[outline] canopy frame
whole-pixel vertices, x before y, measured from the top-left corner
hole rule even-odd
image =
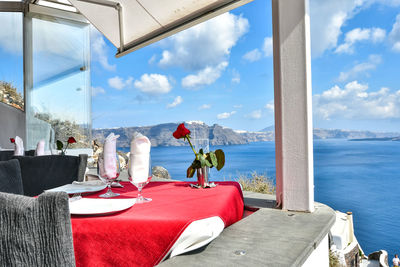
[[[124,42],[125,39],[124,34],[123,15],[124,7],[118,2],[107,0],[76,0],[78,1],[113,8],[118,12],[119,28],[119,33],[120,47],[117,47],[117,52],[115,56],[118,58],[165,38],[203,22],[224,13],[253,1],[254,0],[233,0],[212,9],[206,10],[205,11],[185,20],[180,21],[185,18],[181,18],[174,22],[169,26],[165,27],[160,24],[160,28],[143,36],[138,39],[126,44]],[[106,38],[108,34],[99,29],[92,21],[92,23]],[[144,10],[148,15],[154,18],[145,8]],[[85,16],[85,13],[78,9],[81,14]],[[91,20],[87,17],[86,17],[89,21]]]

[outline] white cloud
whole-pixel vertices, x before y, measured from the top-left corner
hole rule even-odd
[[[181,82],[182,86],[186,88],[196,88],[214,83],[222,74],[228,65],[228,60],[231,50],[236,44],[240,37],[244,35],[248,30],[249,26],[248,20],[240,16],[229,13],[224,14],[170,37],[160,44],[165,47],[158,65],[162,67],[178,66],[190,71],[196,71],[196,74],[190,74],[183,78]],[[233,74],[232,82],[236,83],[240,82],[240,76]]]
[[[210,109],[211,107],[211,105],[209,104],[204,104],[197,109],[201,110]]]
[[[177,96],[172,103],[166,105],[168,106],[166,106],[168,109],[173,108],[179,105],[183,102],[183,98],[181,96]]]
[[[243,105],[241,104],[236,105],[232,106],[237,109],[239,109],[243,107]]]
[[[236,84],[240,83],[240,78],[241,80],[240,74],[237,70],[233,69],[232,72],[232,77],[231,82],[234,83],[238,83]]]
[[[328,120],[333,118],[348,119],[377,119],[400,118],[400,90],[393,93],[387,88],[382,87],[380,90],[370,92],[367,84],[361,84],[356,81],[349,82],[342,88],[336,85],[320,94],[314,95],[313,98],[313,107],[315,115],[323,119]]]
[[[122,78],[118,76],[114,76],[116,77],[110,78],[108,80],[108,85],[113,88],[118,90],[122,90],[122,89],[131,85],[133,81],[133,77],[129,77],[129,78],[125,80]]]
[[[386,36],[386,30],[379,28],[373,28],[371,32],[371,38],[374,43],[380,42],[384,41],[384,40]]]
[[[236,111],[232,111],[230,112],[224,112],[217,115],[217,119],[227,119],[236,113]]]
[[[250,51],[243,55],[243,59],[244,59],[250,62],[254,62],[260,60],[262,56],[261,52],[257,48],[255,49]]]
[[[104,89],[105,88],[99,87],[92,87],[92,96],[94,97],[100,94],[104,94],[106,93]]]
[[[115,71],[116,69],[116,65],[114,64],[110,64],[108,60],[107,51],[107,46],[101,33],[96,29],[92,26],[90,26],[91,44],[92,60],[97,61],[98,61],[103,68],[109,71]]]
[[[378,28],[370,28],[372,29],[367,28],[363,29],[359,28],[356,28],[346,33],[345,40],[345,42],[337,47],[335,51],[335,53],[342,53],[353,54],[354,52],[354,47],[355,43],[362,41],[371,41],[375,43],[380,42],[381,42],[385,39],[386,35],[386,31],[384,29]]]
[[[376,69],[376,66],[382,62],[382,59],[380,55],[370,55],[368,59],[368,61],[357,64],[351,69],[349,71],[345,72],[341,72],[338,78],[338,81],[342,82],[346,81],[350,79],[353,79],[359,76],[360,74],[368,76],[369,75],[368,71]]]
[[[391,32],[389,34],[389,38],[390,42],[392,45],[392,50],[396,52],[400,52],[400,14],[398,14],[395,22],[393,25]]]
[[[263,49],[262,47],[265,56],[267,57],[272,56],[273,52],[273,41],[272,37],[266,37],[264,38]]]
[[[0,47],[4,49],[5,51],[15,53],[22,53],[22,45],[23,47],[22,38],[22,17],[21,13],[3,12],[2,14],[0,11],[0,24],[2,29],[0,32]]]
[[[269,102],[263,107],[266,109],[273,112],[274,110],[274,101],[273,100]]]
[[[228,65],[228,62],[225,61],[221,63],[214,67],[207,67],[202,70],[201,70],[196,74],[192,74],[187,76],[182,79],[181,83],[183,87],[188,88],[196,88],[205,85],[209,85],[213,83],[220,77],[222,73]]]
[[[312,0],[310,1],[311,39],[311,50],[314,58],[323,54],[326,50],[336,48],[338,39],[341,33],[341,28],[347,20],[353,17],[368,0]]]
[[[250,51],[243,55],[243,59],[244,59],[250,62],[254,62],[260,60],[264,54],[265,57],[269,57],[273,55],[273,41],[272,37],[265,37],[262,46],[261,50],[262,48],[263,53],[260,52],[260,49],[257,48]]]
[[[141,92],[153,95],[161,94],[165,94],[171,91],[172,87],[167,77],[163,75],[159,74],[143,74],[140,80],[136,80],[133,85],[141,91]]]
[[[214,66],[219,64],[227,59],[233,46],[235,46],[237,42],[249,29],[249,23],[247,19],[230,13],[224,13],[224,14],[188,29],[172,36],[165,40],[162,44],[165,48],[162,55],[159,65],[163,67],[175,66],[179,66],[187,70],[198,71],[210,66]]]
[[[260,119],[262,116],[262,111],[260,110],[255,110],[253,111],[245,117],[248,117],[254,119]]]

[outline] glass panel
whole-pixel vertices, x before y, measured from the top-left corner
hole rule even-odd
[[[54,141],[59,140],[65,143],[69,136],[73,136],[78,141],[71,148],[86,148],[90,147],[91,134],[90,81],[89,58],[90,53],[89,38],[89,25],[56,19],[32,18],[32,60],[33,78],[31,87],[28,91],[27,104],[27,119],[28,123],[27,136],[28,148],[34,148],[39,140],[43,139],[54,147]]]
[[[24,109],[23,86],[23,66],[22,43],[22,13],[13,13],[7,12],[1,13],[0,11],[0,25],[2,25],[0,29],[0,101],[22,110]]]

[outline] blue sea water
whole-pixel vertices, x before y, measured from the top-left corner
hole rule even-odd
[[[400,142],[384,141],[349,141],[341,139],[331,140],[314,140],[314,168],[315,200],[342,212],[353,211],[355,234],[366,255],[380,249],[388,250],[390,260],[395,253],[400,253],[400,239],[398,235],[400,231],[400,214],[398,207],[400,196]],[[275,180],[275,142],[260,142],[243,145],[221,146],[210,147],[211,151],[222,147],[226,155],[226,166],[219,172],[213,169],[210,176],[212,180],[234,180],[240,175],[250,176],[253,171],[261,174],[265,174]],[[189,147],[154,147],[152,151],[152,166],[161,165],[168,169],[173,179],[185,180],[186,170],[195,156]]]

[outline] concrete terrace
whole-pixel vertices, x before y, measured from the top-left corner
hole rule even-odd
[[[282,266],[313,266],[308,261],[313,252],[317,250],[319,245],[323,248],[327,233],[334,223],[336,216],[334,211],[329,207],[320,203],[315,203],[315,211],[311,213],[286,211],[274,208],[276,196],[244,191],[245,206],[260,209],[227,228],[213,241],[205,247],[164,261],[158,266]],[[328,253],[327,246],[323,253]]]

